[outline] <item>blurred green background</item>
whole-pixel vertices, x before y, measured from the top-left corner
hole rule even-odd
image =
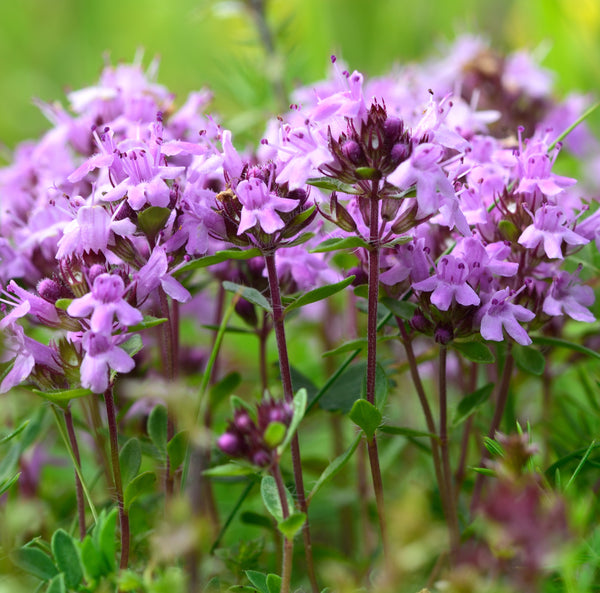
[[[145,52],[145,65],[155,56],[161,57],[159,81],[177,94],[179,105],[189,91],[208,85],[215,93],[214,109],[221,112],[226,123],[239,134],[259,129],[266,113],[284,109],[270,81],[280,76],[287,91],[299,83],[307,83],[324,77],[332,52],[346,60],[351,68],[370,74],[381,74],[393,63],[415,60],[434,52],[439,45],[461,33],[477,33],[487,36],[500,51],[521,48],[533,49],[546,56],[542,64],[557,71],[557,89],[561,94],[568,90],[595,91],[600,83],[600,2],[593,0],[477,0],[421,0],[417,2],[387,0],[265,0],[267,18],[275,35],[275,53],[269,56],[260,42],[250,6],[253,0],[24,0],[16,2],[0,0],[0,76],[3,104],[0,113],[0,142],[11,149],[21,140],[39,135],[48,126],[32,101],[32,97],[65,102],[64,91],[95,84],[105,59],[130,61],[141,47]]]

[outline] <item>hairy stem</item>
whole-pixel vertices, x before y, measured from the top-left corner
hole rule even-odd
[[[127,568],[129,559],[130,535],[129,518],[124,506],[123,486],[119,460],[118,433],[117,430],[115,405],[113,395],[112,386],[109,386],[104,395],[108,421],[110,447],[113,475],[114,486],[118,505],[121,537],[121,549],[120,568],[123,569]]]
[[[377,341],[378,321],[377,316],[379,289],[379,256],[380,252],[379,229],[379,202],[377,198],[378,190],[377,182],[373,182],[370,200],[369,233],[368,268],[367,360],[366,391],[366,399],[370,404],[375,405],[376,376],[377,366]],[[377,508],[384,557],[389,561],[389,554],[385,516],[382,478],[375,435],[368,441],[368,453]]]
[[[276,267],[275,257],[274,253],[265,253],[264,257],[267,269],[273,316],[273,321],[279,357],[279,364],[283,390],[286,401],[293,402],[293,389],[284,322],[284,315]],[[298,435],[297,431],[293,437],[290,445],[294,477],[299,508],[308,517],[303,527],[303,537],[307,572],[313,593],[318,593],[319,589],[315,574],[307,506],[303,480]]]
[[[447,420],[447,348],[443,345],[440,346],[439,365],[439,397],[440,419],[440,428],[439,430],[445,498],[447,502],[447,517],[450,539],[450,552],[451,558],[455,555],[460,544],[460,533],[457,510],[457,503],[454,492],[453,476],[451,470],[449,450],[449,444]]]
[[[84,499],[83,486],[78,474],[77,469],[75,469],[76,499],[78,514],[80,540],[84,540],[86,533],[85,504]],[[75,460],[79,469],[81,469],[81,462],[79,450],[71,412],[68,405],[64,410],[64,415],[69,439]]]
[[[408,362],[412,380],[418,396],[425,418],[427,429],[430,434],[430,441],[432,453],[432,457],[436,479],[440,493],[443,508],[446,518],[449,514],[445,493],[441,460],[439,446],[439,441],[437,437],[437,430],[430,405],[422,382],[412,344],[401,318],[396,317],[397,324],[402,337],[404,347]]]
[[[284,536],[284,545],[282,567],[282,575],[281,593],[289,593],[291,581],[293,554],[293,540]],[[287,519],[290,514],[287,500],[285,487],[278,462],[276,462],[271,469],[271,473],[275,481],[277,488],[282,510],[283,520]]]

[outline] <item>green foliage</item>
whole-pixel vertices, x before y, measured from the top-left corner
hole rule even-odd
[[[349,413],[349,418],[365,432],[367,439],[371,440],[382,421],[382,414],[375,406],[366,400],[362,399],[358,399],[354,404]]]

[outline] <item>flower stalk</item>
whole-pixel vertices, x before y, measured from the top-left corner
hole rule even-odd
[[[127,568],[129,562],[130,544],[130,529],[128,513],[124,504],[124,496],[122,478],[119,459],[118,434],[116,419],[116,412],[112,386],[111,384],[104,394],[107,414],[109,434],[111,458],[113,473],[113,479],[119,514],[121,547],[120,568],[123,569]]]
[[[281,377],[285,401],[292,403],[293,399],[293,389],[284,322],[284,315],[274,253],[265,253],[264,257],[267,270],[273,317],[273,325],[277,344]],[[292,438],[290,445],[295,483],[299,509],[305,514],[307,518],[302,529],[304,544],[306,566],[313,593],[318,593],[319,589],[315,574],[309,520],[302,471],[298,436],[296,432]]]

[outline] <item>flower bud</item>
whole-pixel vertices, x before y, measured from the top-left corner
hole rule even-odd
[[[217,439],[217,444],[218,448],[228,455],[233,456],[240,456],[243,452],[243,443],[239,436],[231,432],[226,432]]]
[[[49,278],[44,278],[38,283],[37,287],[37,291],[40,296],[45,300],[53,304],[59,299],[63,296],[62,293],[61,287],[59,283]]]

